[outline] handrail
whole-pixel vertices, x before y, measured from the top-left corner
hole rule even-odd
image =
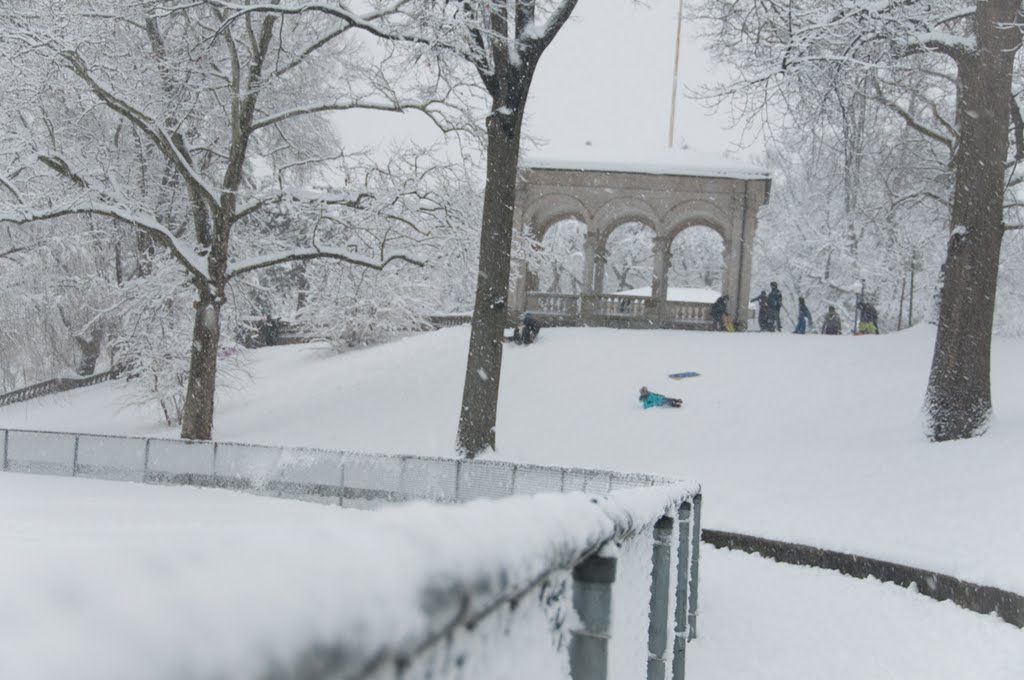
[[[790,543],[749,535],[705,529],[701,539],[715,547],[739,550],[749,553],[755,553],[778,562],[827,569],[857,578],[874,577],[880,581],[894,583],[903,587],[916,586],[918,593],[939,601],[949,600],[966,609],[984,614],[994,613],[1003,620],[1019,628],[1024,628],[1024,596],[1013,592],[969,582],[941,573],[877,559],[800,544]]]
[[[72,378],[68,377],[52,379],[31,385],[0,395],[0,407],[52,394],[101,383],[115,377],[115,371],[111,370],[89,376]]]

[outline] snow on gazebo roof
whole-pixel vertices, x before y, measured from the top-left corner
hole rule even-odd
[[[524,152],[520,161],[520,168],[604,171],[660,175],[704,177],[720,177],[736,179],[768,179],[771,175],[766,168],[713,154],[689,150],[667,149],[618,149],[588,145],[573,147],[548,147],[538,150]]]

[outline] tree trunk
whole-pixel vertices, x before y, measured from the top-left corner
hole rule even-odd
[[[495,446],[495,428],[504,332],[507,315],[507,303],[514,221],[515,188],[518,166],[522,103],[517,107],[501,107],[502,111],[511,109],[512,113],[498,113],[497,103],[487,122],[488,143],[486,176],[477,286],[457,442],[459,453],[470,459]]]
[[[207,440],[212,437],[217,364],[217,355],[220,333],[220,316],[221,304],[207,294],[202,294],[196,306],[187,390],[182,417],[181,438]]]
[[[82,334],[73,336],[74,341],[79,350],[80,355],[76,371],[79,376],[90,376],[94,374],[96,365],[100,357],[103,334],[98,330],[93,328]]]
[[[993,0],[977,3],[977,52],[959,61],[957,112],[961,138],[954,158],[955,178],[950,235],[943,272],[937,336],[926,399],[929,435],[934,442],[967,438],[983,433],[991,413],[990,366],[991,337],[1003,226],[1004,170],[1007,157],[1013,63],[1020,39],[1014,21],[1021,4],[1020,0]]]

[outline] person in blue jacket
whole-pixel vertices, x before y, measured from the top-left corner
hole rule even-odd
[[[794,333],[801,334],[805,334],[808,328],[813,323],[811,314],[807,306],[803,297],[799,297],[798,300],[799,304],[798,319]]]
[[[677,398],[668,397],[657,393],[651,392],[644,386],[640,388],[640,394],[639,399],[645,409],[658,406],[675,407],[677,408],[682,406],[682,400]]]

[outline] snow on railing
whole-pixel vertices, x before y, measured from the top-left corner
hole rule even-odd
[[[656,301],[649,297],[634,295],[610,294],[585,294],[581,295],[554,293],[528,292],[525,310],[554,325],[600,325],[607,322],[634,322],[635,327],[655,327],[696,329],[711,328],[710,303],[668,300]]]
[[[115,371],[107,371],[89,376],[57,378],[34,384],[9,392],[0,394],[0,407],[44,396],[51,394],[94,385],[108,380],[114,377]]]
[[[2,430],[2,470],[170,484],[213,486],[368,509],[407,500],[433,503],[388,507],[365,520],[381,528],[381,540],[354,551],[339,573],[340,587],[360,592],[346,607],[332,597],[314,598],[305,614],[323,622],[314,637],[265,659],[262,676],[293,678],[469,678],[509,677],[593,679],[684,678],[685,642],[695,636],[700,525],[700,486],[665,477],[504,462],[399,456],[239,444],[12,430]],[[379,549],[405,557],[375,578],[372,556]],[[210,676],[235,677],[237,668],[211,669]],[[318,560],[319,548],[311,548],[308,560]]]

